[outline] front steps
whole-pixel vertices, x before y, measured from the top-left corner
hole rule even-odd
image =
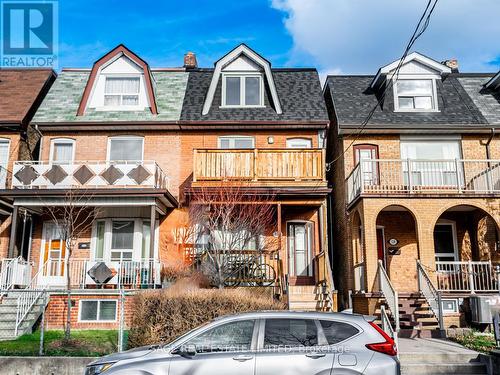
[[[297,311],[332,311],[332,302],[328,292],[321,286],[302,285],[300,286],[288,285],[288,295],[289,309]]]
[[[7,340],[14,339],[26,333],[32,333],[33,327],[40,317],[42,312],[45,307],[43,299],[39,298],[33,306],[31,310],[25,318],[18,329],[17,337],[15,333],[17,314],[17,300],[21,293],[22,292],[10,291],[3,297],[0,303],[0,340]]]
[[[410,338],[438,338],[442,337],[442,333],[439,329],[439,322],[432,310],[423,296],[419,293],[400,293],[398,297],[399,310],[400,330],[397,337]],[[380,305],[386,302],[382,299],[381,299],[375,313],[378,319],[376,323],[381,324],[380,317]]]
[[[438,347],[434,353],[431,352],[432,348],[432,343],[426,352],[400,352],[401,371],[401,375],[434,375],[439,374],[443,375],[462,374],[471,374],[486,375],[488,374],[486,365],[478,360],[478,353],[464,349],[455,351],[452,348],[448,353],[440,352]],[[446,346],[446,341],[443,341],[443,345]]]

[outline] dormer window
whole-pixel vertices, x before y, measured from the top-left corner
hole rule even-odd
[[[125,107],[138,106],[139,104],[140,77],[111,77],[107,76],[105,81],[104,98],[104,107]]]
[[[222,107],[259,107],[264,105],[263,100],[263,84],[261,75],[253,74],[224,74],[222,88],[223,92],[222,99]]]
[[[431,111],[436,109],[437,107],[435,99],[435,80],[431,79],[401,79],[396,82],[395,91],[395,109],[401,111]]]

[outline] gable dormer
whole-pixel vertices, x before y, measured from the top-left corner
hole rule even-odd
[[[153,80],[148,64],[134,53],[123,45],[120,45],[94,63],[81,100],[78,110],[78,115],[82,117],[88,109],[99,111],[143,111],[148,108],[153,114],[157,114],[157,109],[154,95]]]
[[[222,89],[220,103],[215,103],[222,108],[261,108],[265,106],[264,102],[265,88],[266,84],[268,86],[272,104],[277,114],[282,114],[281,105],[277,93],[271,69],[271,65],[268,61],[244,44],[241,44],[216,62],[213,75],[203,107],[202,114],[204,115],[208,114],[214,100],[219,81],[222,80],[221,91]]]
[[[379,69],[371,84],[371,88],[376,91],[382,90],[385,87],[392,87],[394,102],[394,112],[439,112],[437,94],[437,82],[441,80],[443,76],[452,72],[451,68],[445,65],[416,52],[412,52],[403,61],[397,60]],[[399,74],[395,73],[400,65]]]

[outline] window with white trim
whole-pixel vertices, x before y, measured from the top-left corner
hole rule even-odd
[[[304,149],[313,147],[312,146],[312,140],[309,138],[290,138],[286,140],[286,147],[289,148],[304,148]]]
[[[223,136],[218,138],[218,148],[223,149],[250,149],[255,147],[255,141],[254,137],[248,136]]]
[[[79,309],[79,320],[83,322],[104,322],[115,321],[117,316],[117,300],[101,299],[103,300],[80,300]]]
[[[123,136],[121,137],[115,137],[109,138],[108,149],[108,161],[143,161],[143,152],[144,140],[142,137],[128,136]]]
[[[71,139],[53,139],[51,143],[50,159],[52,163],[56,164],[71,164],[74,159],[74,145],[75,141]]]
[[[139,106],[140,77],[113,77],[107,76],[105,80],[104,97],[104,107],[122,107]]]
[[[223,77],[223,84],[222,107],[232,107],[251,106],[249,107],[263,106],[263,83],[262,76],[257,74],[246,74],[242,75],[224,74]]]
[[[422,111],[437,110],[437,104],[435,96],[435,79],[400,79],[396,82],[395,89],[395,109],[401,111]]]

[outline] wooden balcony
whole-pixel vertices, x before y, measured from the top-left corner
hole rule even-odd
[[[210,185],[218,185],[222,182],[240,182],[246,185],[263,186],[299,186],[326,185],[325,172],[325,149],[195,149],[193,160],[193,186]]]
[[[363,160],[355,167],[346,180],[346,195],[348,204],[352,202],[359,196],[418,195],[492,195],[496,196],[500,195],[500,160],[471,160],[455,159],[451,160],[397,159],[390,160],[386,159]]]

